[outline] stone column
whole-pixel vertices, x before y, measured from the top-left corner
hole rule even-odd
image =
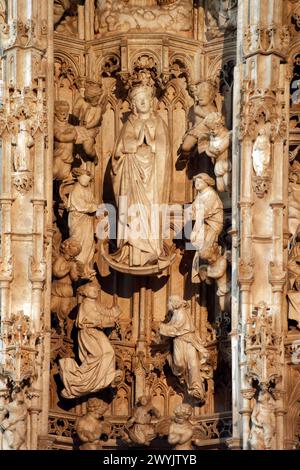
[[[53,2],[46,0],[19,0],[3,3],[5,10],[0,15],[4,22],[0,32],[3,51],[2,63],[4,72],[3,103],[0,109],[0,137],[2,141],[1,198],[1,210],[2,214],[0,276],[1,302],[1,357],[0,372],[1,388],[6,390],[7,380],[11,381],[14,390],[22,394],[25,400],[23,405],[27,410],[27,431],[20,449],[38,449],[38,437],[47,434],[49,374],[50,308],[51,266],[52,184],[53,58]],[[2,448],[18,449],[18,444],[4,433]],[[6,397],[7,419],[11,419],[10,403],[14,400],[14,394],[7,389]]]
[[[286,283],[286,245],[287,223],[284,208],[287,203],[288,170],[287,121],[289,101],[286,83],[286,56],[289,44],[289,31],[286,25],[286,3],[282,0],[240,0],[239,5],[239,29],[243,36],[238,46],[239,74],[240,82],[234,85],[240,89],[241,101],[235,101],[234,116],[240,115],[239,125],[234,130],[234,137],[241,141],[235,148],[238,157],[233,160],[236,170],[240,167],[239,192],[236,198],[239,208],[235,218],[237,222],[236,229],[240,241],[239,250],[239,267],[240,303],[240,348],[233,351],[235,358],[239,354],[241,380],[235,380],[235,388],[240,386],[241,400],[235,398],[234,407],[239,403],[242,418],[240,435],[243,449],[249,448],[249,434],[253,406],[260,392],[265,390],[274,400],[276,410],[282,410],[282,358],[283,348],[280,338],[286,321],[281,308],[285,300],[284,291]],[[265,302],[267,314],[265,325],[271,334],[277,363],[275,374],[272,365],[271,354],[263,355],[263,348],[269,348],[264,339],[256,335],[255,328],[263,318],[265,310],[260,302]],[[283,413],[275,411],[276,419],[276,437],[273,441],[272,448],[281,449],[283,445],[282,427]],[[257,343],[255,351],[251,346],[244,347],[245,340],[252,336]],[[261,309],[253,317],[253,311],[259,304]]]

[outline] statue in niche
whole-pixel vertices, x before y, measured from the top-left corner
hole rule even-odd
[[[52,284],[51,293],[51,312],[56,314],[59,322],[60,333],[64,333],[66,329],[67,338],[70,338],[73,325],[73,320],[69,318],[69,314],[77,304],[76,297],[74,296],[72,283],[78,280],[83,274],[83,265],[75,258],[81,253],[81,244],[76,240],[71,238],[66,240],[61,244],[59,256],[54,259],[52,270],[54,279]]]
[[[121,264],[127,268],[153,266],[163,269],[171,263],[162,238],[162,229],[159,214],[160,206],[168,203],[170,182],[171,160],[168,131],[165,122],[153,110],[153,88],[145,83],[139,83],[132,87],[129,96],[132,106],[132,112],[123,127],[115,148],[112,159],[112,170],[111,174],[116,202],[118,210],[117,244],[118,250],[109,257],[115,262],[115,269],[120,269]]]
[[[115,386],[121,379],[122,375],[121,371],[116,370],[115,352],[107,337],[101,330],[104,328],[113,328],[120,314],[118,306],[107,308],[101,305],[98,300],[99,291],[99,287],[91,282],[80,287],[77,292],[84,298],[80,306],[75,325],[79,329],[78,336],[80,367],[73,358],[63,358],[59,360],[61,378],[65,387],[61,393],[63,397],[68,399],[78,397],[97,392],[109,386]]]
[[[107,96],[104,92],[100,83],[90,80],[86,80],[84,88],[84,98],[77,90],[73,106],[73,115],[79,120],[80,128],[78,135],[77,144],[82,144],[85,153],[93,162],[97,164],[97,158],[95,146],[96,138],[99,132],[102,117],[107,105]]]
[[[178,377],[181,383],[185,383],[189,394],[194,397],[202,403],[205,403],[205,379],[210,379],[212,370],[209,364],[209,353],[205,346],[196,329],[189,310],[189,304],[178,296],[174,295],[169,297],[169,310],[171,313],[171,320],[167,323],[160,323],[159,330],[159,334],[162,336],[173,338],[173,351],[169,358],[169,362],[174,375]]]
[[[98,206],[95,199],[91,184],[92,178],[91,173],[87,170],[82,168],[72,171],[77,180],[73,186],[69,195],[66,208],[69,213],[68,219],[69,233],[70,237],[78,241],[81,247],[81,250],[76,259],[81,262],[84,267],[83,277],[87,279],[91,278],[96,275],[93,266],[93,262],[95,251],[95,240],[94,236],[95,232],[95,217]]]
[[[152,441],[157,435],[155,427],[155,420],[160,419],[160,412],[152,405],[150,396],[143,396],[138,399],[132,418],[130,418],[126,425],[125,429],[126,435],[124,436],[125,440],[129,440],[136,444],[148,446],[150,445]]]
[[[289,231],[292,236],[294,236],[298,230],[299,223],[300,219],[300,163],[296,159],[290,167],[289,175],[288,196],[288,217]]]
[[[12,144],[15,148],[14,153],[14,170],[17,172],[25,172],[30,170],[30,150],[34,145],[34,141],[31,134],[30,122],[27,118],[25,110],[22,107],[17,116],[18,120],[18,129],[17,134],[12,137]]]
[[[109,423],[104,421],[103,416],[108,408],[108,404],[102,400],[95,398],[89,398],[87,405],[87,412],[84,416],[80,417],[76,420],[75,426],[77,434],[81,441],[80,450],[102,450],[102,445],[101,436],[109,434],[111,427]]]
[[[211,266],[210,273],[220,279],[220,286],[222,283],[222,279],[225,274],[226,270],[224,263],[220,261],[218,265],[215,264],[218,258],[215,254],[219,253],[218,239],[223,229],[224,219],[224,215],[223,205],[221,200],[217,193],[213,188],[215,183],[211,177],[205,173],[200,173],[193,178],[195,187],[197,193],[192,206],[192,213],[195,223],[190,238],[191,242],[197,250],[194,257],[192,269],[192,282],[196,283],[201,282],[200,268],[205,260]],[[219,271],[219,274],[215,272],[217,267]]]
[[[73,148],[77,138],[76,127],[68,123],[70,106],[67,101],[55,101],[55,108],[54,131],[53,178],[56,180],[63,180],[68,179],[71,175],[71,169],[74,158],[73,155]]]
[[[229,190],[231,166],[228,156],[228,150],[230,146],[231,138],[231,134],[228,130],[225,125],[223,116],[218,112],[215,102],[217,90],[216,83],[208,80],[202,81],[190,87],[192,93],[195,99],[195,104],[193,108],[194,124],[192,128],[188,130],[184,136],[177,165],[181,167],[185,165],[190,156],[192,150],[197,146],[199,155],[204,152],[212,159],[217,182],[217,188],[220,192]]]
[[[249,437],[249,443],[252,450],[271,450],[275,448],[274,443],[276,424],[274,400],[267,391],[263,390],[259,392],[258,400],[255,403],[251,416],[251,429]]]
[[[271,158],[271,150],[270,135],[269,137],[266,127],[260,129],[257,137],[254,144],[252,154],[253,166],[256,176],[261,177],[266,177],[268,172],[269,167]]]
[[[289,254],[288,265],[287,264],[288,270],[289,289],[287,293],[289,304],[288,316],[290,320],[293,320],[297,322],[300,327],[300,249],[299,234],[296,232],[292,246]]]
[[[4,435],[8,448],[7,450],[27,450],[27,446],[26,442],[27,438],[27,420],[28,408],[25,402],[24,394],[22,390],[17,388],[12,391],[11,402],[0,407],[0,429]]]

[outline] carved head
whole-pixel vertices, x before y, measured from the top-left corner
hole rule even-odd
[[[90,103],[92,106],[96,106],[99,102],[99,99],[102,92],[102,87],[100,83],[89,80],[89,81],[86,82],[85,91],[85,97],[86,101]]]
[[[78,293],[83,296],[92,299],[97,299],[100,291],[99,286],[93,283],[89,283],[82,286],[78,289]]]
[[[208,174],[204,173],[200,173],[200,174],[194,176],[193,179],[195,189],[200,192],[202,191],[209,186],[213,187],[214,185],[215,187],[215,182],[213,178],[211,178]]]
[[[208,80],[206,81],[201,81],[197,83],[191,88],[192,92],[197,99],[199,105],[204,106],[206,106],[214,102],[216,95],[217,91],[217,87],[215,82]]]
[[[178,422],[183,422],[187,420],[191,417],[192,413],[192,406],[188,404],[181,404],[175,408],[174,413],[175,421]]]
[[[147,114],[151,111],[153,99],[153,91],[151,87],[147,85],[139,85],[134,87],[130,90],[129,97],[132,104],[133,112],[136,114]]]
[[[211,112],[213,113],[209,113],[207,117],[205,118],[204,123],[208,128],[211,132],[213,134],[219,130],[221,128],[223,128],[225,123],[224,118],[221,113],[215,112]]]
[[[188,306],[188,302],[182,299],[180,296],[176,295],[171,295],[169,298],[168,306],[169,310],[176,310],[182,307],[183,308],[187,308]]]
[[[142,395],[144,396],[141,396],[138,400],[136,404],[138,405],[136,406],[147,406],[151,401],[151,397],[146,395]]]
[[[68,102],[66,101],[55,101],[54,110],[55,108],[55,116],[59,122],[67,122],[68,120],[70,107]]]
[[[91,172],[83,168],[77,168],[72,171],[72,173],[73,175],[82,186],[86,187],[89,185],[93,178]]]
[[[73,259],[80,254],[82,247],[81,249],[81,244],[75,239],[69,238],[62,243],[61,246],[60,250],[62,254],[64,254],[67,259]]]

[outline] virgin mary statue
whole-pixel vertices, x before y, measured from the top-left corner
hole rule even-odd
[[[111,257],[116,263],[132,267],[142,267],[154,265],[163,268],[167,262],[167,257],[163,244],[161,210],[163,205],[169,203],[169,188],[171,168],[171,158],[167,126],[160,116],[153,112],[153,88],[145,83],[140,83],[131,89],[129,96],[132,107],[132,112],[122,129],[112,157],[112,179],[116,203],[118,210],[117,243],[118,249]]]

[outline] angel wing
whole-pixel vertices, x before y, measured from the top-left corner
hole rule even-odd
[[[156,432],[159,436],[168,436],[170,427],[172,420],[169,416],[169,418],[165,418],[161,420],[157,423],[155,428]]]
[[[67,207],[68,197],[72,190],[75,180],[73,179],[69,179],[71,180],[66,180],[61,183],[59,190],[59,194],[63,203],[64,207]]]

